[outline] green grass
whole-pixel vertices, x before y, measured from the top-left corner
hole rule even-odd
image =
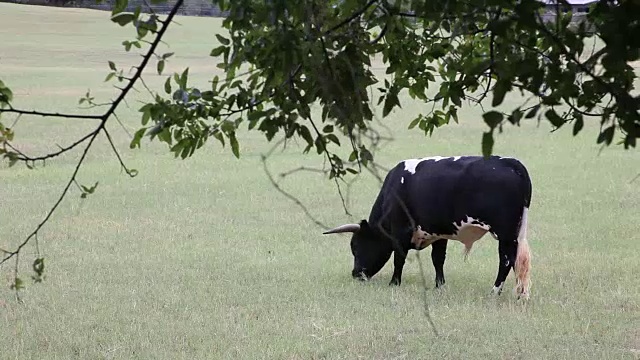
[[[451,243],[445,268],[447,287],[435,292],[429,252],[421,252],[430,288],[427,295],[433,318],[442,336],[435,338],[423,313],[421,279],[415,254],[409,257],[401,288],[390,288],[391,264],[365,285],[350,278],[352,260],[346,236],[326,237],[294,204],[274,190],[261,168],[260,156],[271,146],[257,134],[242,133],[240,161],[213,141],[187,161],[175,160],[161,144],[145,142],[141,150],[128,150],[129,137],[115,121],[108,125],[127,164],[141,172],[134,180],[124,176],[102,136],[78,175],[83,185],[101,181],[97,192],[84,201],[73,191],[39,236],[39,248],[46,258],[46,282],[29,286],[23,294],[24,304],[17,304],[9,288],[12,265],[0,268],[0,358],[7,359],[455,359],[634,359],[640,348],[640,266],[637,215],[640,208],[638,182],[630,183],[637,173],[638,151],[612,147],[598,154],[596,124],[589,124],[578,138],[571,137],[570,128],[551,133],[547,123],[509,127],[498,137],[495,152],[521,158],[529,168],[534,184],[529,236],[534,258],[532,298],[525,306],[514,301],[512,274],[508,280],[508,290],[496,299],[488,295],[497,271],[497,244],[490,236],[480,241],[464,263],[461,244]],[[102,81],[108,70],[106,58],[129,67],[140,58],[124,54],[119,42],[130,38],[130,32],[110,23],[106,12],[0,4],[0,77],[16,92],[15,106],[78,113],[77,101],[89,87],[101,102],[117,93]],[[0,166],[0,248],[12,248],[34,228],[58,196],[78,157],[77,151],[34,171]],[[443,127],[431,139],[405,127],[422,106],[416,103],[392,114],[386,121],[396,138],[377,157],[387,167],[408,156],[479,154],[483,125],[478,108],[461,112],[461,124]],[[285,179],[284,187],[299,197],[322,222],[332,225],[367,217],[379,185],[369,176],[358,179],[351,195],[353,217],[345,216],[333,183],[313,173],[300,173]],[[166,40],[176,54],[166,69],[176,72],[189,65],[193,80],[205,85],[216,65],[208,55],[220,22],[216,19],[179,17],[180,26],[171,27]],[[91,122],[24,117],[16,125],[18,144],[29,153],[52,150],[91,129]],[[322,166],[320,156],[304,156],[293,143],[285,152],[275,152],[268,165],[275,174],[303,165]],[[137,99],[144,99],[144,91],[127,100],[131,107],[118,112],[128,131],[134,131],[139,124]],[[35,248],[29,245],[21,257],[23,276],[28,276]],[[148,71],[147,82],[157,88],[163,79]]]

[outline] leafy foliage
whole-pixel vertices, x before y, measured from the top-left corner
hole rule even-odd
[[[639,26],[640,4],[624,0],[617,5],[607,0],[601,0],[592,7],[584,22],[572,22],[571,12],[562,12],[567,4],[557,4],[558,15],[547,22],[543,21],[543,4],[535,0],[477,0],[452,2],[361,0],[288,2],[283,0],[259,1],[213,1],[229,14],[223,24],[228,34],[217,34],[210,55],[217,59],[226,76],[212,78],[210,88],[200,89],[189,85],[188,70],[167,76],[163,94],[157,94],[154,102],[141,106],[142,126],[130,145],[136,148],[145,134],[166,144],[177,157],[188,158],[212,136],[224,146],[227,139],[236,158],[241,153],[236,134],[241,126],[262,132],[269,141],[279,134],[286,138],[297,137],[306,142],[305,153],[315,149],[318,154],[325,154],[332,163],[331,176],[343,176],[355,160],[365,164],[369,156],[361,136],[370,126],[376,110],[380,105],[383,118],[401,104],[400,94],[406,91],[412,98],[433,104],[433,109],[409,121],[408,126],[432,135],[435,129],[458,119],[457,112],[464,103],[477,104],[489,96],[493,109],[486,111],[483,117],[489,129],[482,136],[482,151],[486,156],[492,152],[495,130],[501,131],[506,122],[517,125],[524,120],[545,117],[556,129],[574,121],[573,133],[578,134],[584,125],[585,117],[599,117],[603,129],[597,139],[598,143],[611,144],[616,133],[620,133],[625,148],[634,147],[639,133],[638,97],[632,93],[636,76],[631,65],[640,55]],[[506,113],[498,109],[508,95],[515,92],[529,97],[522,105]],[[331,151],[344,144],[342,137],[348,137],[353,151],[347,162]],[[383,59],[387,75],[381,79],[372,74],[372,57]],[[585,45],[597,36],[605,42],[597,52]],[[318,105],[322,108],[320,119],[312,118],[311,107]],[[381,95],[376,99],[369,97],[374,86]],[[163,59],[158,62],[158,74],[162,73]],[[133,20],[139,30],[143,22]]]

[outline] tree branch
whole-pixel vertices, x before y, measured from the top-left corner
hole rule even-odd
[[[307,217],[313,221],[317,225],[325,230],[331,229],[330,227],[316,219],[309,211],[307,207],[298,199],[294,196],[284,190],[280,187],[279,183],[275,181],[272,175],[267,166],[267,159],[275,149],[278,146],[284,142],[285,138],[279,140],[266,155],[262,154],[261,159],[263,166],[264,171],[270,181],[276,190],[292,201],[302,209]]]
[[[622,92],[609,82],[605,81],[601,78],[593,73],[591,69],[583,63],[567,50],[565,46],[562,42],[556,35],[549,31],[542,21],[541,14],[537,13],[538,20],[541,22],[539,28],[544,34],[557,44],[562,54],[572,61],[584,72],[601,85],[606,88],[608,92],[614,96],[618,102],[633,105],[630,107],[638,108],[638,107],[633,98],[628,93]],[[598,53],[598,57],[602,55],[599,51]]]
[[[122,169],[131,177],[135,177],[137,175],[137,171],[130,170],[124,163],[112,139],[109,133],[105,127],[104,131],[103,131],[108,140],[108,141],[118,160]]]
[[[70,145],[69,146],[60,148],[60,150],[55,152],[40,156],[32,157],[28,156],[24,154],[18,155],[17,160],[25,162],[31,161],[30,162],[42,161],[59,156],[66,152],[71,150],[77,146],[81,144],[94,135],[97,130],[96,129],[78,140]]]
[[[31,115],[45,117],[54,117],[70,119],[96,120],[102,120],[103,115],[92,115],[70,114],[54,113],[48,112],[44,112],[29,110],[25,110],[15,109],[11,107],[6,109],[0,108],[0,113],[13,113],[21,115]]]
[[[322,36],[325,36],[344,26],[352,21],[356,18],[363,14],[369,8],[375,3],[379,0],[369,0],[362,8],[355,12],[350,16],[339,23],[328,30],[324,32]]]
[[[101,131],[105,131],[107,137],[113,147],[113,143],[105,127],[106,123],[129,92],[133,87],[136,81],[141,77],[142,73],[156,49],[173,18],[182,5],[184,0],[178,0],[173,7],[149,48],[136,72],[131,78],[120,94],[113,102],[107,111],[102,115],[75,115],[16,110],[11,108],[5,112],[9,112],[42,116],[48,116],[64,118],[91,119],[99,119],[100,123],[93,131],[66,149],[61,149],[60,153],[67,151],[88,139],[89,141],[83,150],[82,154],[61,194],[48,212],[45,217],[27,237],[12,251],[4,251],[5,255],[0,261],[0,265],[15,257],[16,265],[16,271],[14,275],[14,284],[18,285],[19,282],[17,269],[19,256],[21,251],[31,240],[35,238],[40,230],[49,220],[66,196],[72,184],[76,183],[76,179],[79,171],[86,158],[88,152]],[[18,289],[18,286],[16,286],[16,297]]]

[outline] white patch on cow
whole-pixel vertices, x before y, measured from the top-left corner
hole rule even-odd
[[[401,182],[403,185],[404,181],[404,177],[401,177]]]
[[[420,162],[425,161],[432,160],[436,162],[441,160],[453,158],[453,162],[459,160],[462,156],[445,157],[441,156],[433,156],[431,157],[427,157],[419,159],[408,159],[404,160],[404,164],[405,166],[404,171],[408,171],[412,174],[415,174],[416,170],[416,168]]]
[[[503,281],[499,286],[494,286],[492,289],[491,293],[495,295],[499,295],[502,290],[504,283]]]
[[[418,249],[422,249],[430,245],[438,239],[446,239],[459,241],[465,245],[465,260],[473,245],[473,243],[481,238],[490,230],[490,226],[475,218],[468,216],[459,225],[456,223],[452,224],[456,227],[456,232],[453,234],[431,234],[423,231],[419,224],[414,232],[411,241]],[[491,233],[494,237],[496,236],[492,233]]]
[[[462,221],[460,225],[454,224],[457,228],[457,232],[449,239],[459,241],[464,244],[465,248],[465,258],[471,250],[473,243],[481,238],[490,230],[490,227],[486,224],[480,221],[469,216],[468,215],[466,220]]]

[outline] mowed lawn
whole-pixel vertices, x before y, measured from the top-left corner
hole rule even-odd
[[[77,180],[84,185],[100,182],[96,193],[81,201],[78,191],[73,190],[38,237],[40,253],[46,257],[46,281],[34,286],[29,278],[36,247],[28,245],[20,258],[22,275],[28,286],[19,305],[9,289],[14,262],[0,267],[0,359],[590,359],[636,359],[640,357],[640,242],[638,236],[640,181],[631,182],[638,173],[639,152],[615,147],[599,151],[595,121],[578,138],[571,137],[571,126],[551,134],[548,124],[528,121],[520,127],[507,126],[497,139],[495,153],[520,158],[528,167],[534,184],[529,236],[533,253],[532,296],[526,305],[515,301],[512,291],[515,282],[510,274],[505,292],[497,298],[489,295],[497,270],[497,242],[488,236],[478,243],[465,263],[461,244],[451,242],[445,267],[447,287],[435,291],[429,248],[421,253],[429,288],[426,297],[440,336],[435,337],[424,315],[422,282],[415,252],[410,255],[401,287],[390,288],[391,262],[367,284],[350,279],[352,259],[346,235],[326,236],[295,204],[275,190],[265,174],[259,157],[271,147],[260,135],[241,131],[241,160],[214,140],[186,161],[175,159],[162,144],[143,142],[142,149],[130,150],[127,143],[141,122],[137,110],[148,95],[140,85],[118,113],[125,129],[112,119],[108,126],[127,165],[140,171],[134,180],[124,175],[103,136],[92,150]],[[0,4],[0,78],[15,91],[15,107],[64,112],[100,112],[78,109],[78,100],[89,88],[99,102],[110,100],[118,91],[102,82],[108,72],[107,59],[126,69],[140,60],[137,54],[125,54],[120,42],[131,39],[133,32],[109,22],[107,12]],[[73,152],[34,170],[0,165],[0,248],[10,249],[20,242],[46,214],[70,175],[80,152]],[[413,115],[431,108],[410,101],[383,122],[392,129],[394,139],[381,150],[376,160],[389,168],[401,159],[437,155],[479,154],[483,125],[479,109],[469,108],[460,113],[461,123],[436,130],[432,138],[406,128]],[[282,186],[300,199],[319,220],[331,226],[366,218],[380,186],[370,175],[359,178],[349,192],[352,217],[345,215],[333,183],[317,173],[305,172],[285,178]],[[191,81],[205,87],[215,70],[216,61],[208,56],[220,27],[220,19],[178,17],[159,53],[176,51],[167,68],[168,72],[190,67]],[[94,127],[92,121],[23,117],[16,123],[16,145],[31,155],[66,145]],[[267,163],[274,175],[301,166],[322,167],[322,157],[301,154],[301,147],[291,142],[285,151],[276,151]],[[154,61],[144,80],[158,91],[165,78],[154,74]],[[11,126],[14,116],[4,115],[1,121]]]

